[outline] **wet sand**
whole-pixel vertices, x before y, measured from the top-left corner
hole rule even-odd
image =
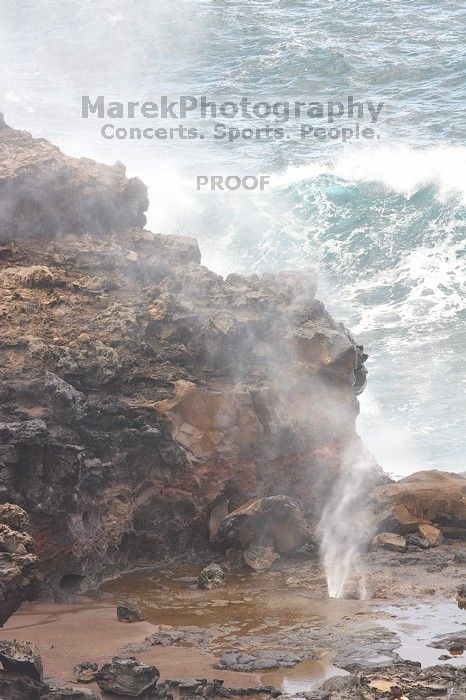
[[[135,573],[105,583],[98,593],[99,598],[78,598],[74,604],[26,603],[8,621],[2,631],[2,638],[27,640],[39,645],[46,675],[73,682],[73,667],[81,661],[94,661],[100,665],[120,653],[129,654],[123,649],[130,644],[139,644],[163,627],[176,630],[192,625],[202,634],[195,642],[187,635],[181,643],[186,646],[148,646],[130,654],[159,668],[162,679],[221,678],[227,687],[248,688],[260,685],[272,685],[288,693],[309,690],[328,676],[346,674],[343,670],[356,661],[369,665],[404,659],[420,661],[423,666],[448,663],[463,667],[466,657],[443,661],[438,658],[446,651],[428,645],[436,636],[465,629],[465,611],[458,608],[452,593],[463,579],[464,569],[456,555],[464,550],[463,543],[411,556],[407,566],[402,566],[403,558],[389,552],[371,554],[368,562],[372,569],[370,579],[376,596],[366,601],[328,599],[320,567],[315,562],[295,563],[261,574],[229,573],[226,587],[203,592],[197,588],[196,579],[202,565],[178,565],[171,568]],[[232,648],[249,653],[264,649],[271,649],[301,652],[306,659],[292,668],[250,672],[214,669],[219,653]],[[117,620],[116,603],[131,598],[147,613],[148,621],[129,624]]]
[[[120,652],[123,647],[132,642],[141,642],[149,635],[157,631],[158,626],[146,621],[128,624],[117,620],[115,605],[80,598],[78,602],[71,604],[60,604],[36,602],[23,604],[20,610],[9,619],[2,630],[2,639],[14,639],[27,640],[36,644],[40,649],[46,677],[54,677],[73,682],[73,668],[77,663],[87,660],[101,664]],[[215,657],[204,651],[192,648],[187,652],[186,648],[156,646],[147,651],[133,654],[143,661],[156,665],[161,674],[161,679],[183,679],[192,677],[212,679],[219,678],[232,687],[249,687],[260,684],[260,677],[256,674],[217,670],[213,668]],[[94,684],[86,686],[95,689]]]

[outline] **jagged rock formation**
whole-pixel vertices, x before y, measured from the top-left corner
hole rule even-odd
[[[251,499],[279,494],[300,499],[309,522],[318,521],[322,502],[338,472],[342,453],[356,441],[357,394],[365,384],[365,354],[342,325],[334,322],[316,296],[316,279],[313,272],[245,277],[235,274],[224,279],[202,266],[195,239],[156,235],[137,227],[142,209],[141,189],[110,169],[82,160],[68,159],[48,143],[1,125],[0,142],[4,145],[0,189],[4,204],[18,195],[14,213],[2,219],[0,258],[0,317],[2,325],[0,348],[0,500],[17,503],[28,511],[48,586],[62,598],[89,587],[106,575],[188,549],[190,545],[207,546],[210,515],[227,507],[230,511]],[[57,172],[61,189],[59,209],[47,206],[47,193],[54,191]],[[33,178],[36,207],[22,197],[25,184]],[[98,194],[98,212],[82,195]],[[384,481],[374,466],[372,485]],[[116,192],[124,193],[115,210]]]
[[[249,502],[241,506],[223,518],[215,535],[214,542],[225,550],[231,548],[241,550],[243,558],[247,565],[256,570],[263,570],[269,568],[280,555],[286,555],[313,541],[313,534],[304,516],[299,502],[283,495],[262,498]]]
[[[12,504],[6,503],[0,506],[0,626],[2,626],[14,611],[21,605],[22,601],[34,599],[38,595],[42,578],[40,571],[38,558],[34,552],[34,545],[32,537],[28,534],[29,522],[27,514],[19,507]]]
[[[466,480],[462,475],[431,470],[415,473],[395,483],[383,485],[374,490],[371,496],[375,508],[378,512],[378,526],[383,527],[389,526],[392,531],[404,534],[416,532],[424,539],[431,540],[430,544],[440,544],[439,532],[430,523],[435,524],[445,536],[466,539]]]
[[[430,700],[435,697],[441,700],[462,700],[466,695],[466,669],[447,665],[422,668],[414,663],[400,662],[389,667],[383,666],[360,670],[355,668],[355,674],[345,677],[335,677],[324,682],[321,687],[303,694],[305,700],[381,700],[385,698],[393,700],[401,700],[405,698],[415,700]]]
[[[85,158],[77,159],[66,157],[59,149],[43,139],[33,139],[29,133],[12,129],[6,125],[0,112],[0,239],[19,238],[32,235],[50,238],[65,232],[77,233],[91,231],[97,233],[122,229],[132,226],[144,226],[146,221],[144,214],[148,206],[147,189],[138,178],[128,180],[125,176],[125,168],[120,162],[110,167]]]
[[[24,674],[35,680],[41,681],[43,677],[43,666],[39,650],[35,645],[28,642],[14,641],[2,641],[0,643],[0,661],[5,671]]]
[[[111,662],[105,664],[96,674],[96,678],[100,689],[106,693],[129,696],[139,696],[149,689],[154,689],[160,674],[156,667],[142,663],[133,657],[128,658],[114,657]]]

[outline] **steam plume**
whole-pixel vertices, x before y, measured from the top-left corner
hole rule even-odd
[[[362,451],[360,444],[356,443],[350,446],[344,454],[339,477],[335,483],[328,501],[323,511],[318,528],[322,559],[326,575],[329,596],[335,598],[345,598],[349,593],[353,594],[356,585],[359,598],[366,598],[366,577],[361,555],[371,535],[368,515],[364,502],[365,485],[369,479],[369,473],[373,465],[369,456]]]

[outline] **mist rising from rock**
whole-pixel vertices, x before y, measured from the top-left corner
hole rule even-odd
[[[333,598],[343,598],[356,592],[361,599],[366,598],[366,578],[361,555],[370,536],[370,527],[364,502],[364,498],[370,473],[373,468],[373,463],[369,456],[363,452],[358,442],[348,447],[342,459],[340,474],[334,485],[330,496],[324,508],[318,528],[322,560],[326,575],[329,596]]]

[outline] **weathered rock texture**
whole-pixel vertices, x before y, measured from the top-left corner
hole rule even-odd
[[[403,662],[387,667],[375,667],[371,669],[365,669],[357,674],[348,677],[332,678],[324,682],[320,688],[304,693],[305,700],[401,700],[432,700],[436,698],[440,700],[463,700],[466,696],[466,669],[447,665],[430,667],[421,669],[417,664]]]
[[[114,657],[111,662],[104,664],[95,675],[99,687],[103,692],[133,697],[141,695],[150,688],[154,688],[160,675],[158,669],[154,666],[145,664],[132,657],[128,658]]]
[[[313,541],[313,534],[307,522],[299,502],[283,495],[277,495],[251,501],[241,506],[225,517],[221,522],[214,538],[214,542],[225,549],[233,548],[241,550],[246,564],[255,570],[264,570],[270,567],[280,556],[294,552],[304,545]]]
[[[104,576],[198,546],[206,546],[225,513],[253,499],[280,494],[301,501],[305,518],[312,524],[319,520],[321,506],[340,468],[342,454],[356,441],[357,393],[365,387],[365,354],[342,325],[334,321],[315,297],[317,280],[312,272],[245,277],[235,274],[224,279],[201,265],[197,242],[190,238],[155,235],[140,228],[126,228],[142,223],[143,195],[140,184],[125,179],[121,170],[67,158],[48,143],[2,125],[0,131],[2,150],[0,197],[4,208],[0,252],[0,441],[0,501],[17,503],[29,513],[48,588],[64,598],[89,587]],[[56,206],[48,206],[47,195],[60,188]],[[374,466],[371,486],[384,481]],[[284,552],[280,539],[277,527],[273,545]]]
[[[125,168],[120,162],[110,167],[85,158],[77,159],[66,157],[59,149],[43,139],[33,139],[29,133],[12,129],[6,125],[0,112],[0,241],[34,235],[49,238],[64,232],[77,233],[91,231],[97,233],[122,229],[132,226],[144,226],[146,220],[144,214],[148,206],[147,189],[138,178],[126,179]]]
[[[389,526],[391,530],[404,534],[416,532],[434,546],[442,543],[442,533],[447,537],[466,538],[466,480],[462,475],[431,470],[413,474],[395,483],[383,485],[375,489],[371,496],[376,509],[379,513],[377,523],[380,529]],[[441,532],[432,527],[432,523],[438,526]]]
[[[37,597],[42,579],[38,558],[35,554],[33,539],[27,531],[29,527],[29,519],[25,511],[16,505],[6,503],[0,506],[0,625],[1,627],[14,611],[19,607],[23,600],[30,600]]]

